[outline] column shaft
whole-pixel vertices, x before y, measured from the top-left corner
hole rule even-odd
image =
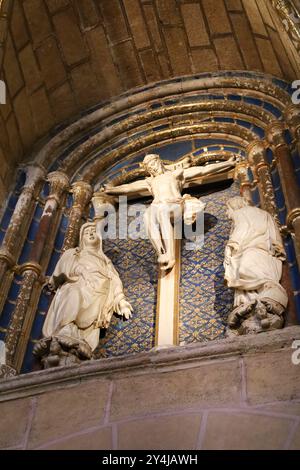
[[[278,214],[278,210],[275,197],[270,170],[269,166],[266,160],[266,150],[267,144],[263,141],[255,141],[250,144],[247,149],[248,159],[252,169],[253,174],[258,186],[261,200],[261,208],[265,210],[270,213],[277,223],[280,229],[280,223]]]
[[[234,175],[234,179],[239,182],[240,188],[240,194],[252,204],[251,182],[250,181],[248,175],[248,164],[244,162],[241,162],[236,166]]]
[[[73,205],[70,213],[68,225],[66,233],[63,247],[63,251],[75,247],[78,240],[82,217],[85,209],[91,198],[92,194],[92,187],[86,182],[81,181],[75,183],[72,185],[73,201]]]
[[[23,327],[25,316],[27,313],[31,298],[33,289],[35,284],[39,278],[42,270],[40,263],[46,241],[61,198],[64,192],[68,187],[68,179],[64,173],[60,172],[53,172],[48,175],[48,180],[50,183],[50,194],[47,199],[41,219],[37,235],[32,247],[29,258],[30,261],[24,264],[21,268],[21,273],[23,276],[22,284],[16,304],[8,329],[5,340],[7,351],[7,363],[19,371],[21,367],[22,354],[19,355],[18,348],[23,332]]]
[[[284,130],[285,131],[284,125],[280,122],[277,122],[269,127],[267,131],[267,138],[273,149],[283,192],[288,213],[286,223],[287,227],[292,231],[294,240],[298,265],[300,268],[300,228],[297,220],[300,216],[300,189],[297,181],[296,174],[289,147],[285,140]]]
[[[28,227],[30,220],[30,216],[32,212],[34,200],[38,186],[45,175],[45,171],[42,167],[32,164],[31,164],[25,169],[26,173],[26,178],[25,183],[16,205],[8,228],[4,237],[0,251],[0,286],[2,283],[6,272],[9,267],[14,265],[22,247],[27,232],[23,227]]]

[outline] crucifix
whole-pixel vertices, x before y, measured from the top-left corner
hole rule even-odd
[[[174,224],[183,216],[186,223],[191,224],[195,221],[197,213],[204,210],[204,204],[199,200],[188,195],[182,195],[182,190],[189,187],[202,185],[204,177],[215,177],[216,174],[221,173],[234,167],[236,163],[235,156],[223,162],[209,164],[204,166],[191,166],[190,162],[183,161],[181,164],[165,165],[157,154],[150,154],[145,156],[141,165],[150,176],[130,183],[114,186],[105,186],[105,194],[113,196],[142,197],[152,194],[153,200],[144,215],[146,232],[158,257],[159,273],[159,278],[157,298],[157,312],[156,347],[162,347],[174,345],[178,343],[176,323],[178,322],[179,289],[181,241],[174,235]]]

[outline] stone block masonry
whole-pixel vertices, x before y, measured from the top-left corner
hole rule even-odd
[[[300,449],[300,381],[299,366],[292,364],[292,344],[295,339],[300,339],[300,327],[296,326],[260,335],[213,341],[208,344],[196,344],[124,357],[91,361],[82,365],[36,372],[0,382],[0,449],[65,449],[166,450],[171,448],[176,450],[221,449]]]

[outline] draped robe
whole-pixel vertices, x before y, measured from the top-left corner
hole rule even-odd
[[[43,335],[46,337],[63,335],[87,342],[93,351],[97,346],[99,341],[99,329],[108,327],[112,316],[119,302],[124,299],[123,286],[118,274],[110,260],[102,253],[96,250],[75,248],[66,251],[57,264],[51,280],[58,289],[52,302],[43,327]]]
[[[235,294],[235,307],[240,305],[246,301],[250,301],[259,298],[271,298],[286,307],[288,298],[285,291],[280,284],[280,280],[282,275],[282,262],[285,258],[283,247],[280,234],[275,222],[269,213],[256,207],[247,206],[234,211],[232,216],[233,222],[233,228],[227,245],[231,250],[231,255],[224,264],[225,270],[225,279],[228,286],[236,289]]]

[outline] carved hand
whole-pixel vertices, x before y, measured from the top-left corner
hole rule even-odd
[[[132,317],[132,307],[130,303],[124,299],[120,301],[117,307],[117,313],[122,316],[127,320]]]
[[[47,281],[47,286],[48,288],[51,292],[55,290],[56,288],[55,284],[52,278],[50,276]]]

